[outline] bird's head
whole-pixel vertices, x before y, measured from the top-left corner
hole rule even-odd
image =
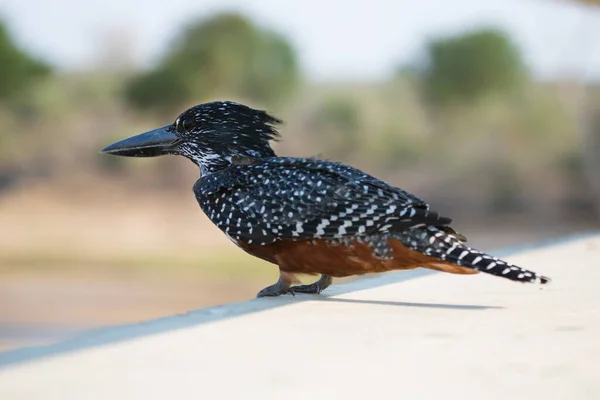
[[[282,122],[263,111],[256,110],[242,104],[226,101],[219,101],[199,105],[191,108],[182,113],[173,123],[114,143],[100,150],[104,153],[130,157],[151,157],[169,154],[185,156],[199,166],[204,175],[225,168],[231,164],[233,157],[253,158],[257,159],[276,156],[269,142],[280,137],[274,125]]]

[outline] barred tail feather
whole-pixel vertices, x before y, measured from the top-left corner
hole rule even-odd
[[[550,282],[549,278],[528,270],[522,268],[467,246],[454,235],[443,230],[433,227],[426,227],[428,228],[410,230],[403,232],[403,237],[398,237],[405,245],[412,249],[420,252],[437,259],[449,262],[458,266],[470,268],[474,270],[519,282],[546,284]]]
[[[462,245],[453,248],[449,248],[445,254],[441,258],[456,264],[486,273],[515,281],[527,283],[535,283],[544,284],[548,283],[550,279],[534,272],[506,262],[502,260],[466,246]]]

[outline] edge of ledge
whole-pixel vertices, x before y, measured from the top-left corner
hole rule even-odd
[[[244,302],[230,303],[196,310],[137,323],[110,326],[84,332],[71,339],[53,344],[21,348],[0,353],[0,370],[13,365],[78,351],[89,348],[97,347],[203,324],[295,304],[306,301],[314,301],[314,297],[310,295],[299,295],[294,297],[284,296],[273,298],[252,299]],[[335,296],[428,276],[438,272],[422,269],[407,271],[389,272],[384,274],[364,277],[352,282],[333,286],[326,291],[325,297]],[[520,253],[587,239],[598,235],[599,231],[590,231],[536,242],[524,245],[490,251],[490,253],[503,257]]]

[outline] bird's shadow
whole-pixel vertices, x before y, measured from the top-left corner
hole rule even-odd
[[[331,302],[355,304],[381,305],[384,306],[411,307],[423,308],[444,309],[471,310],[501,309],[505,308],[497,306],[477,305],[451,304],[425,303],[404,302],[396,301],[376,300],[356,299],[322,296],[315,296],[312,300],[326,302]]]

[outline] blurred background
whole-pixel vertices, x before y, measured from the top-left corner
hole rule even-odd
[[[600,1],[504,0],[341,1],[193,0],[89,0],[0,0],[0,351],[61,340],[90,328],[143,320],[217,304],[248,299],[277,278],[277,268],[244,254],[205,218],[190,191],[200,171],[184,158],[128,159],[98,154],[100,149],[115,140],[172,122],[188,106],[219,99],[233,100],[267,110],[286,121],[282,131],[285,140],[275,145],[279,155],[320,156],[350,164],[421,196],[443,214],[453,217],[456,229],[467,236],[474,247],[490,250],[598,228],[600,219],[600,21]]]

